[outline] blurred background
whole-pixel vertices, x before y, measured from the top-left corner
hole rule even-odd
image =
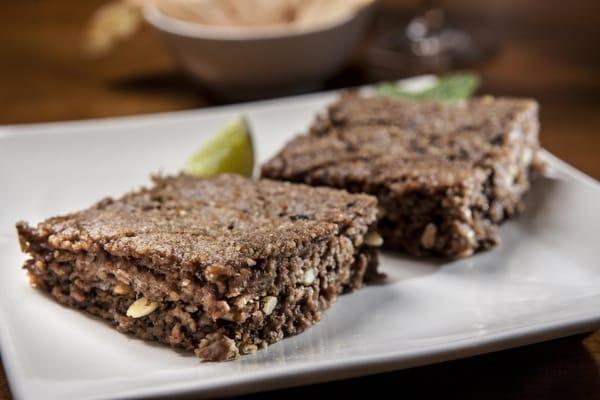
[[[600,177],[600,166],[597,155],[600,149],[600,2],[596,0],[449,0],[444,1],[380,0],[365,34],[348,62],[323,82],[309,88],[313,91],[360,85],[387,79],[395,79],[432,71],[440,73],[465,69],[477,71],[481,75],[483,84],[480,93],[535,97],[542,105],[542,142],[545,147],[596,178]],[[127,115],[188,109],[224,104],[233,101],[225,96],[216,96],[206,87],[184,74],[155,30],[145,23],[140,32],[119,44],[104,57],[85,57],[81,50],[85,27],[95,10],[106,2],[99,0],[20,0],[0,2],[0,124],[30,123]],[[469,34],[473,41],[467,44],[467,52],[456,60],[436,62],[410,62],[403,58],[402,50],[394,51],[411,20],[432,8],[444,9],[444,27],[456,27]],[[257,93],[255,98],[265,98],[274,95]],[[232,63],[240,62],[232,55]]]
[[[544,146],[589,174],[600,178],[600,164],[596,155],[600,150],[600,2],[596,0],[449,0],[444,1],[381,0],[366,33],[347,64],[322,83],[309,89],[321,90],[352,86],[388,79],[395,79],[430,71],[443,72],[458,69],[474,70],[481,74],[483,83],[480,93],[536,97],[542,105],[542,141]],[[0,124],[28,123],[115,116],[198,108],[231,102],[213,94],[181,72],[161,38],[147,23],[139,33],[117,45],[110,54],[95,58],[83,57],[81,47],[85,27],[93,13],[105,2],[101,0],[20,0],[0,2]],[[385,57],[390,35],[397,38],[406,31],[407,24],[426,9],[441,7],[445,12],[445,26],[454,26],[471,33],[475,40],[469,47],[476,50],[460,62],[424,64],[404,62],[398,57]]]
[[[433,70],[440,72],[456,69],[468,69],[478,71],[484,80],[480,93],[536,97],[542,104],[542,144],[589,174],[600,177],[600,167],[596,155],[600,149],[600,3],[596,0],[450,0],[444,1],[382,0],[363,40],[348,63],[322,84],[310,89],[321,90],[358,85],[385,79],[396,79]],[[147,23],[138,34],[116,46],[110,54],[100,58],[82,57],[81,46],[84,28],[94,11],[105,2],[101,0],[21,0],[0,2],[0,124],[28,123],[126,115],[188,109],[228,103],[189,79],[177,66],[158,34]],[[482,53],[461,64],[431,66],[390,61],[376,52],[388,34],[402,34],[411,19],[431,6],[445,9],[446,23],[485,37]]]

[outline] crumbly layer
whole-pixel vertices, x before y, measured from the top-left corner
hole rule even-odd
[[[357,251],[346,236],[325,242],[316,243],[309,252],[301,256],[265,261],[264,272],[246,278],[253,280],[254,287],[234,297],[220,299],[208,291],[195,302],[192,296],[185,296],[186,290],[191,284],[186,285],[180,293],[171,290],[166,297],[163,291],[165,284],[160,282],[162,277],[151,272],[132,274],[108,272],[108,260],[100,262],[87,255],[74,255],[55,258],[49,254],[28,261],[26,266],[33,285],[49,292],[62,304],[81,309],[111,322],[119,331],[132,334],[141,339],[157,341],[186,350],[194,350],[199,357],[206,360],[220,361],[234,358],[241,354],[251,353],[285,337],[302,332],[320,320],[322,312],[334,302],[338,294],[360,288],[365,280],[376,276],[377,257],[374,247],[363,246]],[[135,302],[145,298],[155,309],[141,317],[130,317],[128,313]]]
[[[430,253],[452,257],[469,255],[480,249],[497,243],[497,224],[521,210],[521,198],[528,188],[530,171],[535,163],[538,144],[537,104],[529,100],[484,97],[458,104],[410,102],[382,97],[370,98],[347,96],[335,103],[314,123],[309,135],[300,136],[293,140],[273,159],[263,166],[262,173],[264,177],[343,188],[353,192],[365,192],[377,196],[382,210],[379,229],[385,238],[387,247],[403,250],[415,255]]]
[[[232,175],[206,180],[184,177],[159,179],[155,187],[130,194],[118,200],[103,201],[89,210],[45,221],[34,228],[22,223],[17,224],[22,247],[33,257],[24,264],[34,285],[49,292],[61,303],[88,311],[112,322],[118,329],[144,339],[155,340],[196,352],[199,357],[209,360],[229,359],[302,331],[318,321],[322,311],[330,305],[340,293],[360,287],[365,279],[376,276],[377,259],[375,251],[365,238],[371,232],[377,210],[375,198],[353,195],[340,191],[266,181],[256,182]],[[322,208],[312,205],[315,198],[325,204]],[[256,226],[256,235],[252,234],[252,220]]]

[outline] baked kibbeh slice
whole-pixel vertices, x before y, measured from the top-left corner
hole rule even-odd
[[[224,174],[213,178],[203,179],[186,176],[155,178],[153,186],[128,194],[118,200],[106,199],[86,210],[45,220],[34,227],[19,221],[17,228],[22,249],[31,256],[24,265],[33,286],[50,293],[61,304],[86,311],[110,322],[121,332],[195,352],[200,359],[218,361],[236,358],[303,331],[320,320],[322,312],[332,304],[338,295],[361,287],[365,280],[377,276],[376,234],[374,230],[378,203],[374,197],[337,190],[268,180],[252,180],[231,174]]]
[[[531,173],[541,165],[537,160],[539,123],[537,102],[525,99],[481,97],[459,103],[415,102],[383,97],[366,97],[348,95],[342,97],[318,117],[307,135],[296,137],[278,154],[262,167],[262,177],[345,189],[351,192],[363,192],[377,196],[382,211],[378,230],[385,239],[385,247],[406,252],[418,256],[430,254],[452,258],[468,256],[479,250],[494,246],[498,241],[498,224],[522,210],[522,198],[529,188]]]

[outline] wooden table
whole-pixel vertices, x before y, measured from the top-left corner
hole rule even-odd
[[[135,38],[119,47],[109,59],[89,60],[81,57],[79,51],[80,30],[85,17],[99,4],[99,0],[81,1],[57,0],[50,2],[22,0],[0,2],[0,124],[51,121],[135,114],[195,108],[218,104],[206,92],[195,86],[180,74],[153,34],[147,29]],[[569,8],[549,7],[539,0],[512,1],[512,7],[497,7],[492,25],[504,43],[498,56],[475,68],[482,74],[484,82],[483,92],[536,97],[541,104],[542,142],[546,148],[593,177],[600,179],[600,55],[598,49],[600,4],[593,1],[573,0]],[[600,331],[497,353],[425,367],[338,382],[262,394],[260,398],[304,398],[333,391],[339,396],[359,390],[392,390],[407,396],[478,398],[516,398],[586,399],[600,398]],[[326,88],[360,84],[370,79],[359,59],[354,67],[348,68],[327,83]],[[443,2],[472,19],[484,18],[474,5],[482,3],[456,0]],[[9,388],[0,365],[0,399],[10,398]],[[389,0],[388,4],[403,12],[405,3]],[[491,0],[487,3],[506,4],[507,0]]]

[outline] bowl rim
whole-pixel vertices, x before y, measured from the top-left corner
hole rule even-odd
[[[307,26],[272,26],[247,28],[247,27],[214,26],[186,21],[168,15],[152,4],[145,5],[142,10],[145,20],[155,28],[159,30],[178,35],[201,39],[208,39],[232,41],[241,41],[267,39],[276,39],[299,36],[328,31],[351,22],[372,7],[378,0],[371,1],[354,10],[344,12],[338,17],[332,20]]]

